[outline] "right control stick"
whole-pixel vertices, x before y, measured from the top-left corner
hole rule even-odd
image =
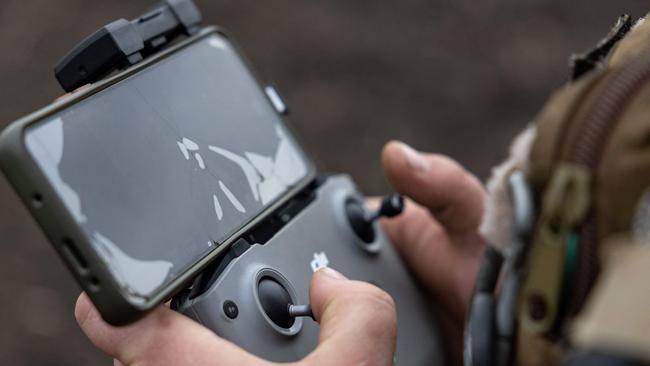
[[[381,217],[393,217],[398,215],[404,210],[404,200],[401,195],[394,193],[383,198],[380,207],[377,211],[369,213],[365,208],[363,203],[356,199],[349,199],[346,203],[346,213],[351,226],[356,235],[362,240],[367,243],[371,243],[375,241],[375,231],[373,223]]]

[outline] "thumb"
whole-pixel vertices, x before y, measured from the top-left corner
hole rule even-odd
[[[382,153],[382,162],[387,177],[395,189],[428,209],[439,222],[451,233],[458,233],[476,232],[482,218],[485,193],[482,184],[471,174],[464,169],[456,162],[442,155],[420,153],[404,143],[393,141],[386,145]]]
[[[384,291],[368,283],[348,280],[341,274],[329,268],[324,268],[313,275],[310,290],[310,298],[315,318],[319,320],[321,327],[318,347],[305,359],[319,365],[392,365],[396,344],[397,323],[394,300]]]

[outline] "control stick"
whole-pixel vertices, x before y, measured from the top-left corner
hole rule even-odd
[[[357,199],[351,198],[346,203],[346,213],[351,226],[357,236],[366,243],[373,243],[375,240],[375,231],[373,223],[381,217],[393,217],[398,215],[404,210],[404,198],[400,195],[395,193],[386,196],[382,200],[380,207],[377,211],[369,213],[365,208],[364,203]]]
[[[261,305],[264,311],[271,321],[281,328],[288,329],[292,327],[297,317],[309,317],[314,319],[313,313],[310,305],[294,305],[292,301],[291,296],[284,285],[279,282],[275,279],[267,276],[262,278],[258,285],[258,294]]]

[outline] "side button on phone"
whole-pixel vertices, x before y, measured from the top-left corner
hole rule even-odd
[[[283,115],[289,115],[289,109],[287,105],[284,101],[275,87],[269,85],[264,88],[265,93],[273,105],[277,112]]]
[[[87,274],[88,270],[88,263],[81,253],[77,248],[74,242],[70,239],[67,238],[63,240],[63,244],[61,248],[64,257],[72,266],[79,274],[83,275]]]

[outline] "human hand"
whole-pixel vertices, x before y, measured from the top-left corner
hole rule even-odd
[[[462,336],[465,319],[484,247],[484,242],[478,234],[478,228],[483,215],[485,192],[481,183],[457,163],[441,155],[419,153],[401,142],[389,142],[382,152],[382,161],[386,175],[395,190],[408,198],[404,212],[395,218],[381,221],[384,230],[409,267],[430,292],[437,307],[437,317],[448,342],[447,347],[451,364],[460,364],[462,359]]]
[[[326,268],[315,273],[310,283],[310,301],[314,315],[320,324],[319,343],[315,350],[293,366],[323,365],[392,365],[395,348],[397,326],[395,308],[392,298],[380,289],[367,283],[348,280],[336,271]],[[82,330],[97,347],[115,359],[115,365],[171,365],[213,365],[264,366],[275,365],[249,353],[188,318],[163,306],[158,308],[136,323],[125,327],[113,327],[104,322],[85,294],[81,294],[76,304],[75,315]]]
[[[397,218],[381,221],[387,234],[417,276],[431,291],[439,305],[439,316],[452,351],[452,361],[459,361],[464,320],[484,244],[476,232],[482,215],[484,193],[480,182],[452,161],[439,155],[421,155],[402,144],[390,143],[385,148],[382,159],[388,177],[396,190],[410,197],[404,213]],[[310,299],[316,318],[322,323],[318,348],[295,365],[329,365],[366,363],[376,365],[391,365],[395,347],[396,319],[393,300],[384,292],[369,284],[345,280],[336,273],[333,279],[331,269],[315,273],[310,288]],[[142,320],[128,327],[116,328],[104,323],[86,296],[82,294],[78,301],[75,314],[82,329],[96,346],[116,359],[116,365],[181,365],[185,364],[238,365],[273,365],[250,354],[189,319],[164,307],[157,309]]]

